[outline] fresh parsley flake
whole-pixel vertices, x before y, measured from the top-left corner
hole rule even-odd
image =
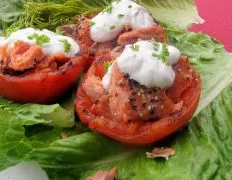
[[[132,8],[132,5],[129,5],[128,8]]]
[[[90,21],[90,25],[91,27],[95,25],[96,23],[94,21]]]
[[[110,27],[110,30],[114,29],[116,27],[114,25]]]
[[[160,44],[156,42],[153,41],[152,43],[153,45],[153,49],[156,51],[158,51],[160,47]]]
[[[30,40],[36,39],[40,36],[36,33],[33,34],[29,36],[28,37],[29,41]]]
[[[157,58],[163,61],[164,64],[168,65],[169,63],[169,53],[168,49],[167,44],[162,44],[162,49],[160,54],[154,53],[152,53],[152,56]],[[157,52],[159,48],[159,44],[157,42],[156,44],[158,45],[155,45],[155,43],[153,43],[154,47],[154,50]]]
[[[47,36],[43,34],[44,35],[39,35],[37,39],[36,38],[36,42],[38,45],[42,45],[48,43],[50,40],[51,39]]]
[[[118,18],[122,18],[126,15],[123,14],[118,14]]]
[[[36,33],[33,34],[29,36],[28,37],[29,40],[33,40],[33,39],[37,41],[35,42],[39,45],[42,45],[47,43],[51,40],[50,39],[47,35],[44,34],[40,35]]]
[[[64,45],[64,49],[67,54],[71,49],[71,44],[66,40],[68,39],[63,39],[65,40],[60,40],[60,43],[61,41]]]
[[[167,44],[163,44],[162,46],[161,57],[162,61],[167,65],[169,64],[169,53],[168,49]]]
[[[135,45],[131,45],[130,48],[134,51],[138,52],[139,50],[139,45],[133,44]]]
[[[158,58],[160,58],[160,55],[155,53],[152,53],[152,56]]]
[[[59,35],[64,35],[64,32],[57,28],[56,30],[56,34]]]
[[[105,72],[109,72],[108,71],[113,62],[111,62],[107,61],[109,62],[104,62],[104,66]]]

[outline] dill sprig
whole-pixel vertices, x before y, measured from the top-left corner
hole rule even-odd
[[[64,0],[56,1],[44,1],[40,2],[33,0],[28,0],[23,2],[23,7],[24,11],[20,17],[16,22],[6,29],[4,33],[9,34],[19,29],[27,27],[31,27],[39,29],[48,29],[54,31],[58,26],[75,22],[80,15],[86,15],[95,14],[101,11],[108,5],[112,2],[104,0],[99,0],[94,3],[90,0],[70,0],[62,1]]]

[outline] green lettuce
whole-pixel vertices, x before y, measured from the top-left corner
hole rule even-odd
[[[184,180],[189,179],[232,179],[232,123],[231,119],[232,113],[232,72],[232,54],[225,52],[222,45],[207,35],[187,32],[180,29],[186,29],[190,24],[200,19],[193,1],[187,0],[145,0],[140,2],[160,21],[166,25],[166,29],[171,43],[179,48],[184,55],[188,56],[191,63],[198,72],[202,80],[202,95],[198,109],[190,123],[181,131],[169,138],[148,147],[133,147],[124,145],[90,130],[79,121],[74,124],[74,109],[70,104],[71,98],[59,104],[51,105],[21,104],[0,99],[0,170],[4,169],[23,161],[37,161],[47,172],[51,179],[61,180],[84,179],[102,169],[108,170],[116,166],[118,170],[117,179],[123,180],[172,179]],[[110,1],[102,0],[73,0],[61,1],[57,0],[45,1],[38,1],[28,0],[23,2],[23,12],[18,21],[8,29],[32,26],[38,28],[45,28],[54,29],[59,25],[73,22],[76,16],[85,13],[95,13],[101,10]],[[167,161],[163,159],[148,159],[145,154],[157,146],[168,146],[176,149],[176,154]]]
[[[100,169],[110,169],[115,166],[118,168],[118,179],[146,180],[155,177],[159,179],[232,179],[232,173],[231,156],[232,136],[231,132],[232,124],[230,118],[232,114],[232,87],[230,86],[222,92],[220,96],[216,99],[189,124],[184,130],[173,137],[155,145],[158,146],[170,146],[176,149],[177,154],[167,161],[162,159],[155,160],[146,158],[145,152],[149,151],[153,148],[137,148],[127,147],[93,132],[89,132],[73,135],[65,139],[57,138],[59,130],[40,133],[33,137],[25,138],[22,126],[17,123],[15,118],[10,117],[8,113],[0,110],[2,122],[6,117],[8,120],[6,124],[11,123],[8,133],[3,133],[6,139],[6,144],[0,146],[1,152],[0,167],[6,167],[20,161],[20,159],[27,160],[37,160],[48,173],[51,179],[84,179],[88,176],[93,174]],[[44,133],[48,139],[44,142],[38,140],[39,136],[44,137]],[[5,156],[5,160],[1,159]]]
[[[204,20],[199,16],[198,11],[194,3],[194,1],[190,0],[173,0],[175,1],[169,0],[138,0],[138,2],[151,12],[152,15],[160,22],[169,24],[170,26],[177,27],[183,29],[187,29],[192,23],[199,24],[204,23]]]
[[[195,114],[196,115],[203,109],[216,97],[220,94],[222,90],[230,84],[232,80],[232,53],[226,53],[222,44],[221,44],[211,37],[201,33],[187,33],[181,30],[169,28],[166,28],[169,38],[174,45],[180,49],[182,53],[188,57],[190,62],[194,65],[194,67],[200,75],[202,82],[202,87],[203,85],[202,92],[201,101]]]
[[[4,29],[11,25],[14,22],[21,16],[23,12],[22,11],[22,1],[20,0],[19,1],[15,0],[1,0],[0,7],[0,29]]]
[[[28,104],[21,104],[3,99],[0,99],[0,108],[5,111],[10,113],[11,114],[15,117],[20,119],[23,123],[23,125],[30,125],[41,124],[49,126],[55,126],[63,128],[73,127],[75,125],[74,116],[74,111],[72,107],[69,111],[63,108],[58,104],[50,105]]]

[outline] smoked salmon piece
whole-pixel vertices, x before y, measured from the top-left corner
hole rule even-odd
[[[13,48],[9,51],[10,53],[10,57],[8,67],[9,65],[9,68],[13,69],[16,71],[23,71],[27,69],[33,68],[37,63],[42,61],[44,58],[45,57],[42,51],[42,48],[38,45],[33,45],[31,46],[26,43],[22,41],[16,41]]]
[[[165,31],[162,26],[154,24],[156,25],[151,26],[153,27],[137,29],[132,31],[126,32],[120,35],[117,41],[117,42],[119,45],[123,45],[132,44],[138,41],[139,40],[153,40],[158,42],[167,43],[168,43],[168,40]]]

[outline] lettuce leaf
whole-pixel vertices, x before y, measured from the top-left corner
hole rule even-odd
[[[47,142],[28,141],[28,139],[19,139],[20,132],[12,139],[20,141],[20,144],[14,144],[8,140],[7,153],[8,161],[0,161],[0,167],[4,166],[13,160],[21,158],[24,160],[37,160],[48,173],[51,179],[85,179],[90,175],[94,174],[99,169],[109,169],[115,166],[119,169],[117,179],[123,179],[144,180],[153,178],[162,179],[193,179],[232,179],[232,173],[231,156],[232,136],[231,132],[232,124],[231,120],[232,110],[232,86],[230,86],[222,92],[220,96],[216,99],[189,124],[184,130],[173,137],[155,145],[158,146],[170,146],[176,149],[177,154],[168,160],[158,159],[155,160],[146,158],[145,152],[150,151],[153,147],[143,148],[137,148],[127,147],[93,132],[88,132],[71,136],[65,139],[48,140]],[[51,131],[46,135],[54,137],[55,133]],[[4,117],[9,118],[9,114],[0,112]],[[19,132],[11,128],[13,133]],[[0,120],[4,120],[1,115]],[[2,152],[3,146],[0,146]],[[36,135],[41,137],[41,134]]]
[[[69,110],[67,110],[63,108],[58,104],[50,105],[28,104],[21,104],[3,99],[0,99],[0,108],[5,111],[8,112],[17,118],[21,119],[22,123],[26,126],[38,124],[41,124],[49,126],[55,126],[63,128],[73,127],[75,125],[74,118],[74,112],[73,108]]]
[[[79,157],[74,164],[65,165],[60,169],[63,169],[62,174],[58,166],[54,167],[44,166],[49,173],[51,179],[63,179],[67,178],[74,179],[84,179],[88,176],[93,174],[99,169],[110,169],[116,165],[118,168],[118,174],[117,179],[124,179],[143,180],[156,178],[159,179],[178,179],[182,180],[191,179],[232,179],[231,147],[232,145],[232,136],[231,132],[232,124],[231,120],[232,106],[232,86],[230,86],[223,91],[219,97],[215,100],[203,111],[181,132],[176,136],[157,145],[167,145],[175,148],[178,153],[167,161],[162,159],[153,160],[146,158],[145,153],[148,149],[128,149],[120,150],[119,145],[104,139],[101,140],[95,150],[90,150],[94,155],[98,154],[99,158],[92,157],[95,161],[90,161],[83,156]],[[84,151],[89,154],[89,149],[85,146],[87,143],[90,148],[96,146],[95,142],[99,137],[95,135],[85,139],[84,145],[80,146],[77,148],[73,145],[74,141],[70,141],[69,150],[80,152]],[[110,155],[110,152],[108,148],[115,148],[115,153]],[[99,146],[106,148],[104,151]],[[59,147],[63,147],[61,142]],[[105,147],[105,143],[109,144]]]
[[[1,0],[0,7],[0,29],[4,29],[6,28],[18,19],[21,14],[22,16],[22,9],[21,4],[22,6],[22,1],[20,0],[19,1],[15,0]]]
[[[194,3],[194,1],[190,0],[174,0],[176,1],[168,0],[139,0],[138,2],[151,12],[154,18],[155,17],[160,22],[169,24],[171,26],[183,29],[187,29],[188,27],[194,23],[196,24],[200,24],[204,23],[204,20],[199,16],[198,11]]]
[[[195,114],[196,115],[203,109],[216,97],[220,94],[222,90],[230,84],[232,80],[232,71],[231,73],[232,65],[232,54],[224,51],[224,46],[211,37],[201,33],[197,33],[185,32],[181,30],[169,28],[166,28],[169,38],[173,44],[181,50],[182,54],[186,55],[194,66],[200,75],[202,82],[202,87],[203,85],[202,92],[201,101]]]

